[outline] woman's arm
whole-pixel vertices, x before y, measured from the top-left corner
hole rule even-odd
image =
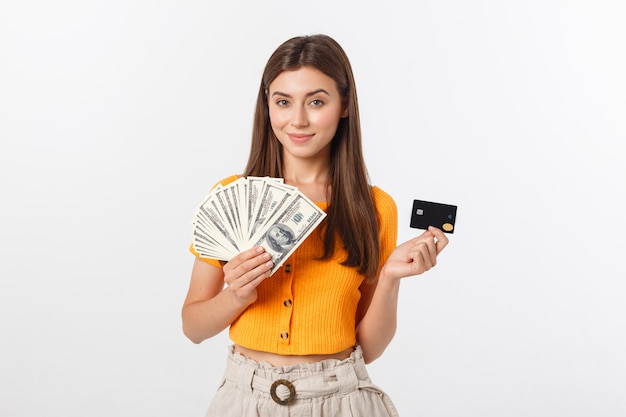
[[[362,347],[365,362],[370,363],[382,354],[395,335],[397,320],[397,311],[399,288],[401,278],[422,274],[436,265],[437,256],[448,243],[448,239],[441,230],[432,227],[421,235],[398,246],[390,255],[384,265],[379,276],[377,283],[373,284],[364,283],[361,287],[362,295],[357,314],[357,341]]]
[[[256,288],[263,280],[267,278],[273,265],[270,254],[266,253],[262,247],[256,247],[241,253],[224,265],[222,270],[197,258],[194,262],[189,289],[182,310],[183,333],[194,343],[199,343],[206,339],[216,335],[227,327],[252,303],[257,300],[257,292]]]

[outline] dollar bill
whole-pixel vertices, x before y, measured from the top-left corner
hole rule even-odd
[[[216,200],[216,195],[210,194],[198,208],[193,222],[194,228],[204,235],[209,236],[223,247],[229,250],[228,252],[233,254],[231,257],[240,251],[234,232],[229,228],[221,211],[220,206]]]
[[[264,227],[252,237],[253,246],[263,246],[267,252],[271,254],[274,265],[271,272],[273,274],[322,221],[327,214],[318,207],[310,200],[302,194],[296,194],[286,205],[265,223]]]
[[[264,247],[272,256],[274,264],[273,274],[322,221],[327,214],[295,187],[285,184],[280,178],[260,177],[248,177],[239,179],[224,186],[219,185],[211,191],[197,208],[193,221],[192,247],[202,257],[228,261],[242,251],[258,245]]]
[[[283,184],[277,183],[265,183],[261,191],[257,204],[256,212],[252,216],[249,222],[250,227],[248,236],[248,240],[253,240],[253,236],[260,230],[264,229],[268,220],[270,219],[272,215],[281,209],[283,205],[293,198],[297,192],[297,188]]]

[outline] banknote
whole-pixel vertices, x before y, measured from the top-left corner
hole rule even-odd
[[[286,184],[280,178],[262,177],[243,177],[224,186],[218,185],[208,194],[197,208],[193,220],[192,247],[202,257],[228,261],[242,251],[257,246],[263,246],[272,256],[274,264],[273,274],[296,249],[325,218],[326,213],[296,188]]]
[[[292,198],[286,204],[282,205],[280,210],[265,223],[262,229],[258,230],[252,239],[253,246],[263,246],[267,252],[271,254],[274,265],[272,271],[272,275],[322,221],[326,214],[310,200],[304,195],[298,193]]]
[[[209,257],[222,259],[233,256],[240,251],[234,233],[230,230],[219,209],[214,195],[210,194],[203,202],[196,211],[193,222],[193,229],[192,242],[197,251],[200,253],[199,247],[207,246],[212,248],[212,255],[208,256],[208,252],[203,253]]]
[[[294,187],[278,183],[266,183],[263,187],[260,194],[256,209],[249,221],[250,228],[248,238],[251,239],[260,230],[264,229],[272,214],[278,211],[291,199],[298,193],[298,190]]]

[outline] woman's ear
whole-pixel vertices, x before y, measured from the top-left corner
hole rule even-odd
[[[344,100],[343,101],[343,109],[341,114],[341,118],[345,118],[348,117],[349,113],[349,109],[348,100],[346,99]]]

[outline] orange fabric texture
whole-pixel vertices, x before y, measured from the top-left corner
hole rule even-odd
[[[341,262],[346,258],[346,253],[339,243],[332,259],[316,260],[321,255],[323,246],[319,226],[286,261],[276,273],[258,286],[258,300],[248,307],[230,326],[230,338],[234,343],[252,349],[286,355],[329,354],[339,352],[356,344],[355,317],[360,295],[359,287],[365,278],[353,267],[342,266]],[[396,246],[397,234],[397,207],[392,198],[378,187],[373,187],[372,191],[378,213],[381,251],[381,266]],[[222,267],[219,261],[201,258],[215,267]],[[327,203],[316,203],[323,210],[327,210]],[[222,184],[233,181],[238,177],[228,177]]]

